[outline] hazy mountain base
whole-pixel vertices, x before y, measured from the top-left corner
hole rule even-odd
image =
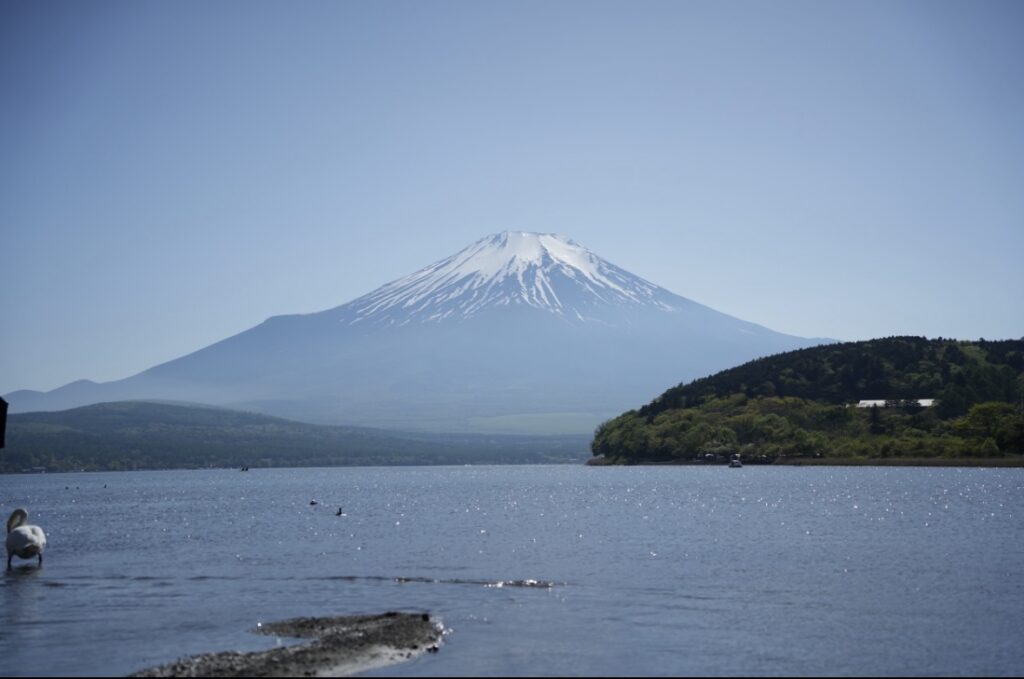
[[[224,409],[143,402],[116,402],[54,412],[26,413],[9,416],[7,447],[0,452],[0,472],[156,469],[196,468],[464,464],[529,464],[580,462],[586,459],[589,436],[518,436],[392,432],[363,428],[316,425]]]
[[[499,416],[466,418],[471,431],[516,435],[578,435],[580,431],[593,432],[601,422],[607,419],[607,414],[560,412],[550,413],[517,413]]]
[[[462,323],[410,325],[383,329],[349,325],[329,316],[275,317],[247,332],[126,379],[100,384],[81,381],[45,394],[23,391],[8,395],[12,412],[67,409],[92,402],[163,399],[207,404],[320,424],[353,425],[386,429],[489,433],[506,432],[501,418],[558,413],[593,413],[591,418],[535,420],[519,433],[574,433],[591,436],[597,424],[676,380],[702,376],[762,355],[816,343],[767,331],[744,333],[740,322],[691,303],[692,311],[672,313],[625,309],[621,328],[599,323],[572,323],[545,311],[525,308],[485,312]]]

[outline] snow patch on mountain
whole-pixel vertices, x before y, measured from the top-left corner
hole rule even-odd
[[[524,232],[504,232],[481,239],[453,255],[382,287],[346,305],[345,320],[350,323],[377,322],[400,325],[414,321],[429,322],[455,318],[469,318],[490,307],[525,305],[577,320],[585,320],[596,306],[635,304],[671,311],[676,310],[671,293],[602,259],[583,246],[559,235]]]

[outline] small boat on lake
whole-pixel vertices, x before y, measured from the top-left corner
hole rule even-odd
[[[730,468],[739,468],[743,467],[739,454],[733,454],[730,460],[729,465]]]

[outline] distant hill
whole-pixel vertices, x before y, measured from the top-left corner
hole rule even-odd
[[[771,461],[781,457],[987,457],[1024,454],[1024,340],[974,342],[914,337],[893,337],[867,341],[834,344],[792,351],[756,360],[670,389],[648,404],[600,425],[592,443],[592,453],[617,462],[673,462],[725,457],[737,453],[756,461]],[[850,407],[862,400],[884,400],[892,407],[873,408]],[[934,407],[921,408],[916,399],[936,399]]]
[[[96,404],[63,411],[8,415],[7,447],[0,451],[0,473],[40,470],[52,471],[242,467],[468,464],[579,462],[586,457],[587,436],[564,436],[446,435],[390,432],[366,428],[313,425],[263,415],[202,406],[133,401]]]

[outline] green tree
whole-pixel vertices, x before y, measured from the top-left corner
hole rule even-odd
[[[1011,417],[1016,413],[1013,406],[1007,403],[997,402],[986,402],[971,406],[966,415],[956,422],[956,427],[972,436],[995,439],[996,433],[1004,419]]]

